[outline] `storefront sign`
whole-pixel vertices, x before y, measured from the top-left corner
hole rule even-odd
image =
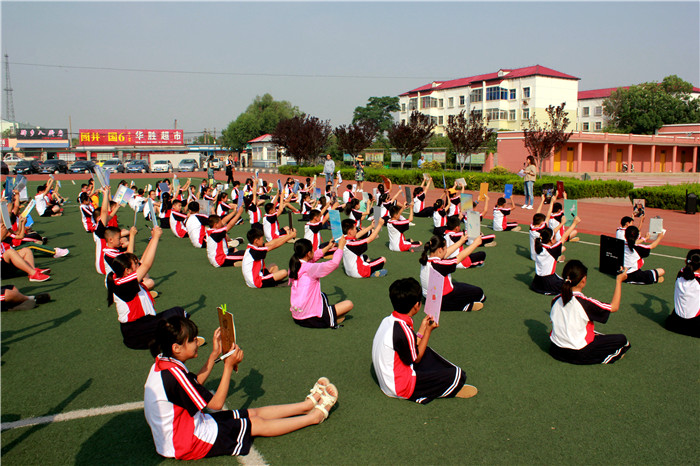
[[[101,145],[110,146],[117,146],[122,145],[126,146],[159,145],[184,145],[183,134],[182,130],[153,129],[131,130],[93,129],[79,129],[79,144],[86,146],[97,146]]]
[[[43,128],[32,128],[28,129],[26,128],[17,130],[17,138],[20,139],[45,140],[59,139],[60,140],[68,139],[68,133],[67,129]]]

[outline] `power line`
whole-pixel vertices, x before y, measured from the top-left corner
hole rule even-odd
[[[128,68],[66,65],[58,65],[34,63],[12,62],[12,65],[50,68],[85,70],[112,71],[147,73],[176,74],[199,75],[243,76],[254,77],[272,77],[295,78],[327,78],[350,79],[411,79],[432,80],[434,77],[408,76],[380,76],[346,75],[306,74],[272,73],[254,73],[211,71],[162,70],[152,69]]]

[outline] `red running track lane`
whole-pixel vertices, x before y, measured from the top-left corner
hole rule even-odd
[[[578,201],[578,215],[582,220],[578,228],[579,232],[595,235],[604,234],[614,236],[616,228],[620,225],[620,219],[624,216],[631,216],[632,206],[630,201],[623,199],[583,199]],[[700,247],[700,214],[688,215],[683,212],[653,208],[647,208],[645,226],[648,226],[648,219],[657,216],[662,216],[667,233],[662,243],[664,245],[688,249]],[[509,218],[523,225],[530,225],[535,210],[528,210],[520,208],[524,202],[524,195],[514,195],[515,208]],[[172,174],[158,173],[148,173],[144,174],[112,174],[112,180],[172,177]],[[205,171],[186,173],[177,173],[182,180],[191,177],[197,186],[206,175]],[[54,175],[59,180],[75,180],[76,182],[89,179],[92,175],[84,174]],[[442,190],[431,188],[426,199],[426,204],[430,205],[442,195]],[[263,180],[275,183],[277,179],[287,180],[288,175],[274,174],[260,174]],[[253,173],[236,171],[233,178],[244,184],[246,178],[251,177]],[[29,181],[48,180],[48,175],[28,175]],[[214,178],[218,181],[226,182],[225,171],[217,171]],[[502,193],[490,193],[490,209],[494,205],[497,199]],[[365,181],[365,191],[371,191],[379,184]],[[478,191],[466,191],[473,194],[476,200]],[[305,177],[291,176],[303,182]],[[355,181],[349,180],[343,182],[342,186]],[[488,219],[492,218],[489,211],[485,217]],[[535,209],[539,203],[539,197],[535,203]],[[404,195],[400,195],[398,199],[402,199]],[[323,176],[317,178],[323,181]]]

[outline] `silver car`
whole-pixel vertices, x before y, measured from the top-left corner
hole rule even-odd
[[[182,172],[193,172],[198,170],[199,169],[198,164],[195,159],[185,159],[181,160],[178,166],[178,170]]]

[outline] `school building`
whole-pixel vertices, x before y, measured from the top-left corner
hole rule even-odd
[[[514,69],[502,69],[495,72],[447,81],[435,81],[399,95],[400,112],[399,120],[407,121],[412,111],[417,110],[429,116],[436,125],[434,133],[444,135],[449,116],[459,114],[463,109],[468,116],[473,110],[477,116],[482,116],[488,119],[488,126],[495,129],[520,130],[530,117],[534,116],[540,121],[546,121],[547,117],[545,110],[548,106],[566,103],[572,125],[576,126],[576,107],[578,96],[578,78],[540,65]]]
[[[651,173],[700,173],[698,150],[700,143],[700,124],[688,124],[686,125],[665,125],[654,135],[619,134],[576,131],[562,149],[546,160],[542,171],[554,173],[593,173],[622,172]],[[499,132],[497,153],[488,160],[484,168],[485,172],[496,164],[517,172],[521,169],[528,154],[524,144],[524,133],[521,131]]]

